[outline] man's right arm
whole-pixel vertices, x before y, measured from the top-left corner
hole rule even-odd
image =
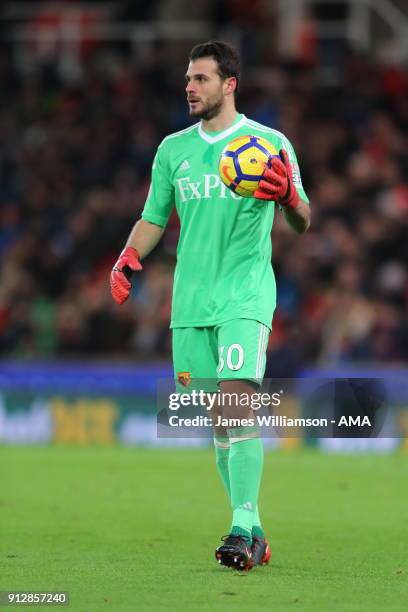
[[[126,243],[125,248],[130,247],[134,249],[138,252],[140,259],[144,259],[154,248],[157,244],[165,231],[165,228],[159,226],[151,223],[141,218],[134,226]]]
[[[149,222],[141,218],[135,225],[131,232],[124,248],[113,268],[110,277],[110,283],[112,298],[119,304],[123,304],[128,297],[132,286],[130,280],[133,272],[142,270],[142,266],[140,260],[147,256],[157,244],[164,232],[164,228],[158,225]]]

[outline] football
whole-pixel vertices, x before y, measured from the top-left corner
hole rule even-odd
[[[258,136],[244,135],[236,138],[227,144],[221,154],[219,164],[219,172],[221,180],[229,189],[243,197],[253,197],[253,193],[257,190],[260,181],[265,168],[265,164],[270,165],[274,156],[279,156],[279,153],[273,145],[265,139]]]

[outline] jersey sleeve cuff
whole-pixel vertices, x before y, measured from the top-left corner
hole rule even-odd
[[[168,219],[168,218],[161,216],[156,214],[148,213],[144,211],[141,216],[144,220],[156,225],[157,225],[163,228],[167,225]]]
[[[303,188],[300,187],[295,185],[295,187],[299,196],[301,199],[303,201],[308,204],[310,204],[310,202]]]

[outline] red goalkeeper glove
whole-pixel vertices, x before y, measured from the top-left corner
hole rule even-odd
[[[142,267],[138,251],[132,247],[125,247],[114,266],[111,273],[110,278],[111,295],[116,302],[120,305],[126,301],[129,295],[132,286],[130,280],[132,272],[142,270]]]
[[[254,193],[254,197],[263,200],[275,200],[279,205],[293,209],[297,207],[301,200],[293,183],[292,170],[287,153],[284,149],[280,149],[279,156],[272,157],[271,168],[266,168],[263,174],[263,178],[259,183],[259,187]]]

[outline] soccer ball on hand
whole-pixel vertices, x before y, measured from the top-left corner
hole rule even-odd
[[[236,138],[227,144],[221,154],[219,164],[219,172],[222,182],[235,193],[248,198],[253,197],[253,193],[257,190],[260,179],[261,180],[266,164],[270,167],[273,156],[279,156],[278,152],[274,146],[264,138],[258,136],[244,135]]]

